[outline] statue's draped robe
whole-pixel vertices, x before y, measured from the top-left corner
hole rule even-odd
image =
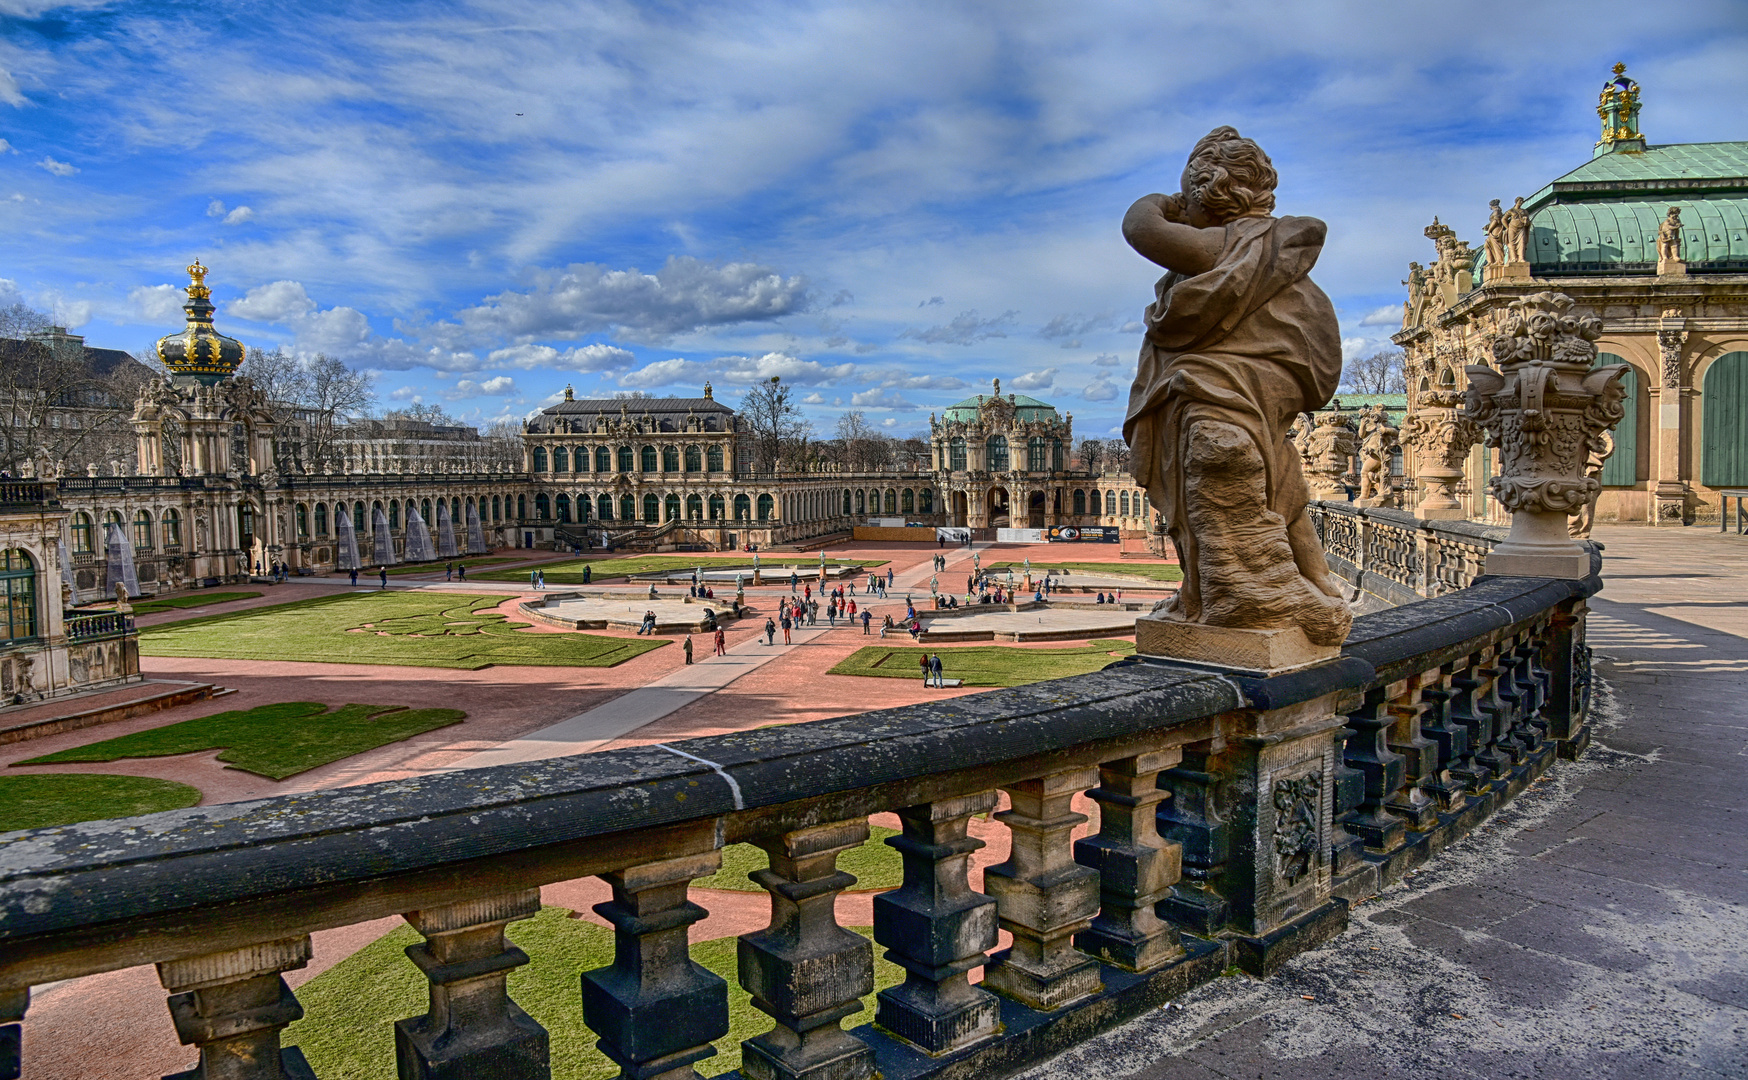
[[[1342,366],[1338,323],[1330,300],[1308,276],[1319,255],[1326,233],[1325,223],[1312,217],[1239,217],[1225,226],[1225,242],[1215,267],[1193,277],[1171,272],[1156,285],[1156,301],[1146,309],[1146,331],[1124,429],[1138,481],[1144,486],[1178,547],[1186,578],[1181,602],[1184,616],[1197,620],[1196,546],[1183,501],[1183,460],[1191,424],[1198,420],[1216,420],[1237,426],[1253,439],[1265,465],[1267,506],[1289,526],[1305,511],[1309,496],[1298,453],[1288,437],[1296,416],[1323,406],[1335,392]]]

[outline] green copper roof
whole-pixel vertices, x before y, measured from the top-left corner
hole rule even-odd
[[[1748,272],[1748,142],[1658,145],[1641,152],[1617,152],[1600,155],[1549,184],[1525,202],[1533,214],[1529,258],[1537,276],[1562,273],[1655,272],[1657,230],[1670,206],[1680,207],[1684,229],[1683,256],[1690,270]]]
[[[1005,394],[1004,398],[1014,406],[1018,419],[1024,422],[1059,419],[1054,406],[1031,397],[1019,394]],[[991,398],[980,394],[949,407],[943,411],[943,418],[950,421],[971,422],[977,420],[980,407]]]

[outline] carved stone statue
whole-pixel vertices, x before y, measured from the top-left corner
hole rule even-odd
[[[1125,237],[1139,253],[1167,269],[1146,312],[1146,331],[1123,433],[1133,452],[1134,476],[1150,495],[1183,562],[1181,590],[1148,620],[1252,631],[1298,631],[1311,645],[1335,647],[1345,639],[1352,617],[1305,510],[1309,497],[1297,450],[1286,437],[1297,415],[1320,408],[1335,390],[1342,364],[1337,318],[1328,297],[1309,279],[1328,230],[1317,218],[1272,216],[1277,173],[1259,146],[1224,126],[1198,141],[1183,174],[1180,194],[1144,196],[1130,208],[1124,222]]]
[[[1394,505],[1395,494],[1391,471],[1391,462],[1399,440],[1399,430],[1390,421],[1384,405],[1374,405],[1362,412],[1358,433],[1360,460],[1359,485],[1359,504],[1370,507],[1388,507]]]
[[[1352,464],[1359,445],[1351,414],[1342,412],[1338,406],[1334,410],[1317,414],[1314,427],[1308,442],[1310,488],[1312,496],[1321,499],[1348,500],[1348,489],[1356,485]]]
[[[1665,220],[1659,226],[1657,240],[1658,260],[1660,264],[1682,262],[1682,246],[1680,208],[1671,206],[1668,210]]]
[[[1524,207],[1525,198],[1517,197],[1512,208],[1504,213],[1505,236],[1507,263],[1528,263],[1528,245],[1531,222],[1531,215]]]
[[[133,609],[130,603],[126,584],[122,582],[116,582],[114,586],[115,604],[115,612],[120,613],[131,613]]]
[[[1571,514],[1568,523],[1568,534],[1574,539],[1588,539],[1593,528],[1595,509],[1600,493],[1600,477],[1608,457],[1614,452],[1615,442],[1611,431],[1604,430],[1589,440],[1587,447],[1585,475],[1598,480],[1598,487],[1593,490],[1583,506]]]
[[[1466,415],[1486,431],[1489,445],[1498,447],[1499,474],[1488,483],[1491,493],[1513,516],[1510,535],[1487,555],[1486,571],[1491,574],[1582,579],[1590,573],[1590,554],[1568,537],[1567,516],[1583,507],[1600,487],[1600,480],[1585,473],[1595,439],[1624,416],[1623,363],[1593,368],[1602,327],[1600,318],[1572,313],[1573,300],[1562,293],[1542,292],[1513,301],[1491,348],[1499,370],[1487,365],[1467,365]]]
[[[1311,413],[1300,413],[1295,419],[1289,432],[1289,437],[1299,454],[1302,467],[1308,469],[1312,463],[1311,450],[1311,437],[1316,423]]]
[[[1486,261],[1490,272],[1497,273],[1497,269],[1506,261],[1507,229],[1505,219],[1499,199],[1490,200],[1491,211],[1484,229],[1484,244]]]

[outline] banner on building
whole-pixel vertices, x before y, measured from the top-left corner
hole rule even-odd
[[[1118,542],[1120,529],[1113,527],[1089,526],[1087,527],[1053,527],[1046,530],[1045,540],[1052,542]]]
[[[937,540],[955,544],[965,544],[971,541],[971,530],[967,527],[937,527],[935,531]]]

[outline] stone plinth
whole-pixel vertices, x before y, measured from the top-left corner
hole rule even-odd
[[[1136,647],[1139,654],[1164,658],[1219,665],[1254,672],[1280,672],[1304,667],[1338,657],[1340,647],[1314,645],[1298,627],[1256,630],[1210,626],[1157,616],[1147,616],[1136,621]]]

